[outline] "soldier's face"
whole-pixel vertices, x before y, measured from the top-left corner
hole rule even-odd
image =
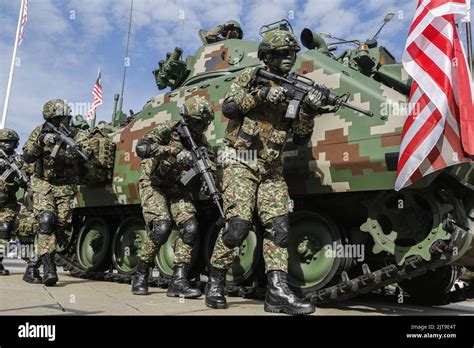
[[[8,154],[14,153],[13,152],[17,146],[17,142],[15,141],[0,141],[0,148],[1,148]]]
[[[58,117],[54,117],[51,122],[52,123],[57,127],[61,125],[64,126],[68,126],[69,122],[69,117],[65,116],[56,116]]]
[[[192,118],[189,118],[188,122],[189,126],[191,132],[195,134],[200,134],[204,133],[207,129],[208,128],[208,124],[202,121],[197,120]]]
[[[229,30],[228,29],[227,35],[227,39],[238,39],[239,37],[240,32],[237,28],[233,28]]]
[[[270,64],[272,68],[284,74],[288,73],[291,70],[295,63],[296,58],[296,54],[294,50],[283,50],[281,51],[277,51],[272,53],[270,59]]]

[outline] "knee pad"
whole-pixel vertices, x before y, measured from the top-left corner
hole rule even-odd
[[[12,224],[9,222],[0,222],[0,239],[9,240],[10,238]]]
[[[238,217],[234,217],[229,219],[227,228],[223,231],[222,238],[223,242],[225,246],[232,249],[240,246],[247,237],[251,226],[251,222]]]
[[[180,227],[180,236],[184,243],[191,246],[193,245],[196,239],[198,232],[198,223],[195,217],[194,216],[181,224],[180,223],[179,229]]]
[[[46,212],[39,215],[38,221],[39,223],[39,233],[42,234],[48,235],[52,235],[56,226],[56,215],[53,213]]]
[[[169,220],[154,220],[149,223],[148,230],[148,235],[151,241],[156,245],[161,245],[165,243],[170,235],[172,222]]]
[[[265,238],[272,240],[274,244],[282,248],[288,248],[288,240],[290,229],[290,224],[288,215],[285,215],[272,218],[270,222],[265,225],[267,230],[272,229],[274,234],[268,232],[265,234]]]

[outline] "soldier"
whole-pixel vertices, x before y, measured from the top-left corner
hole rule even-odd
[[[226,308],[227,304],[224,294],[225,276],[235,257],[235,248],[239,247],[246,238],[252,225],[252,219],[255,207],[264,230],[263,252],[268,282],[264,310],[270,312],[284,312],[290,314],[308,314],[314,312],[314,306],[299,299],[288,286],[287,272],[289,224],[290,201],[287,185],[284,179],[281,156],[282,150],[288,136],[292,133],[294,144],[305,145],[310,139],[314,124],[314,117],[322,103],[322,95],[316,92],[306,96],[296,120],[285,118],[285,113],[288,106],[284,89],[276,84],[257,87],[252,84],[253,76],[258,68],[263,68],[280,75],[286,75],[294,65],[297,51],[301,50],[294,35],[291,31],[278,29],[266,32],[258,49],[258,56],[266,65],[244,69],[232,84],[224,100],[222,108],[223,113],[229,120],[224,138],[225,146],[222,158],[232,159],[223,161],[223,200],[227,222],[218,237],[211,260],[210,278],[205,290],[205,301],[207,306],[213,308]],[[237,158],[237,153],[251,153],[245,158]]]
[[[9,271],[5,269],[2,263],[8,242],[12,235],[13,226],[19,207],[16,197],[16,193],[21,186],[25,187],[23,182],[19,176],[8,166],[8,161],[15,162],[20,168],[22,164],[21,156],[17,155],[14,150],[18,147],[19,139],[18,133],[11,129],[0,129],[0,147],[9,158],[2,158],[0,155],[0,276],[8,275]]]
[[[166,296],[174,297],[195,298],[201,296],[200,290],[191,287],[187,279],[188,270],[192,249],[198,233],[198,223],[195,217],[195,209],[190,192],[179,180],[182,173],[190,168],[191,154],[183,145],[182,141],[175,128],[178,121],[168,121],[161,124],[146,134],[144,138],[138,141],[136,148],[136,154],[142,159],[142,173],[139,185],[139,189],[143,212],[148,234],[139,253],[140,261],[138,265],[136,274],[132,282],[132,293],[139,295],[148,295],[148,275],[159,246],[166,242],[170,234],[173,220],[179,229],[179,235],[175,244],[175,263],[173,275]],[[205,98],[196,96],[187,100],[182,107],[181,115],[188,125],[196,144],[200,147],[206,147],[211,161],[214,155],[204,133],[215,116],[210,104]]]
[[[38,254],[43,265],[44,271],[42,282],[47,286],[51,286],[57,283],[58,279],[54,257],[57,244],[64,240],[66,231],[71,229],[73,199],[76,192],[80,156],[76,149],[66,146],[50,128],[40,125],[33,130],[23,148],[24,161],[28,163],[34,163],[34,171],[31,181],[31,187],[33,194],[34,215],[38,222]],[[86,133],[80,130],[69,127],[71,115],[70,110],[65,101],[58,99],[54,99],[47,102],[43,108],[43,118],[55,126],[68,130],[70,137],[79,143],[87,137]],[[52,158],[52,151],[57,151],[56,155]]]
[[[89,125],[82,115],[78,114],[71,118],[71,126],[85,131],[90,131],[90,127]]]
[[[219,25],[207,32],[203,33],[203,37],[207,44],[213,43],[224,40],[231,39],[243,39],[243,32],[240,25],[237,21],[233,20],[229,20],[224,24]]]

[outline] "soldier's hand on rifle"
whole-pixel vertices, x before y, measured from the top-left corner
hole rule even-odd
[[[181,150],[176,156],[177,163],[188,164],[192,162],[192,157],[191,152],[185,149],[181,149]]]
[[[200,192],[201,194],[206,196],[210,194],[209,193],[208,187],[205,181],[202,181],[201,187],[200,188]]]
[[[56,142],[57,137],[55,134],[51,133],[44,133],[39,136],[40,143],[41,143],[45,145],[50,146],[54,145]]]
[[[285,93],[287,92],[286,89],[280,86],[271,86],[266,96],[266,100],[272,103],[276,104],[282,102],[286,99],[286,97]]]
[[[324,89],[323,90],[319,90],[315,89],[312,90],[305,96],[304,101],[310,108],[315,109],[325,106],[326,98],[327,95],[329,95],[329,89],[328,89],[324,87],[320,87]]]
[[[2,158],[0,158],[0,168],[2,168],[3,169],[8,167],[8,161]]]

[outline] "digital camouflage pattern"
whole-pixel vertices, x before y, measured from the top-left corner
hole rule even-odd
[[[265,52],[277,51],[282,50],[293,50],[296,52],[300,51],[300,47],[297,40],[295,36],[292,32],[284,30],[273,30],[265,33],[260,44],[259,43],[258,54],[262,60],[262,54]]]
[[[76,189],[74,185],[68,184],[52,184],[46,180],[33,176],[31,182],[31,188],[33,192],[33,205],[34,209],[33,213],[36,219],[43,213],[47,212],[56,214],[57,219],[57,226],[63,227],[67,230],[71,228],[72,218],[73,201]],[[54,234],[50,235],[38,234],[38,255],[41,256],[41,255],[55,251],[57,236]]]
[[[19,185],[19,181],[14,172],[9,169],[6,165],[4,166],[0,161],[0,222],[8,222],[12,227],[10,238],[14,237],[13,225],[14,223],[20,207],[17,200],[16,194],[20,187]],[[9,141],[14,140],[18,140],[18,136],[15,131],[13,134],[9,129],[8,132],[4,131],[0,133],[2,140]],[[15,161],[21,170],[23,164],[22,157],[13,153],[9,158],[10,161]],[[0,239],[0,250],[5,250],[8,240],[4,239]]]
[[[223,201],[227,219],[238,216],[248,221],[252,221],[253,214],[255,207],[263,226],[274,217],[290,214],[291,206],[287,186],[284,179],[281,166],[269,166],[260,158],[257,162],[252,160],[247,163],[242,160],[228,165],[224,164],[223,187]],[[266,270],[281,270],[287,272],[287,261],[288,253],[286,249],[277,246],[265,238],[263,245],[263,252]],[[236,254],[223,244],[221,231],[217,240],[211,260],[211,264],[216,267],[228,269],[232,264]],[[273,235],[272,228],[265,231]],[[227,152],[233,152],[228,147]]]
[[[202,32],[202,36],[207,44],[211,44],[225,39],[227,35],[227,31],[231,28],[237,28],[240,32],[239,39],[242,39],[243,33],[240,23],[234,20],[230,20],[225,23],[218,25],[210,30]]]
[[[410,78],[400,63],[381,62],[380,73],[391,77],[390,81],[399,81],[402,86],[389,86],[388,82],[382,82],[351,68],[347,57],[338,61],[325,52],[314,49],[299,53],[295,65],[292,70],[330,88],[336,94],[350,93],[349,103],[373,111],[374,117],[370,118],[346,108],[315,117],[312,136],[307,146],[298,147],[293,144],[290,137],[283,151],[284,173],[291,195],[309,195],[339,192],[359,192],[375,190],[393,190],[396,170],[388,155],[396,155],[399,151],[403,121],[403,111],[409,92]],[[218,148],[222,147],[228,120],[222,113],[221,107],[226,93],[241,71],[246,68],[260,66],[261,62],[257,56],[259,42],[246,40],[227,40],[199,47],[195,54],[186,58],[190,72],[182,87],[153,97],[126,127],[117,130],[110,135],[117,145],[112,184],[101,187],[80,187],[79,207],[87,207],[140,204],[137,182],[140,176],[140,160],[135,151],[135,142],[156,126],[166,121],[179,121],[179,106],[193,96],[198,95],[207,98],[215,112],[215,119],[205,134],[211,145]],[[436,172],[421,181],[420,186],[427,186],[440,172]],[[469,175],[458,176],[458,171],[453,170],[452,175],[461,182],[469,181]],[[368,50],[375,59],[380,56],[381,47]],[[205,74],[211,74],[212,78],[205,79]]]
[[[248,68],[243,70],[232,84],[224,100],[236,102],[243,116],[231,119],[228,123],[224,141],[228,148],[223,153],[235,151],[252,153],[254,157],[247,161],[239,160],[229,163],[223,160],[223,193],[224,207],[227,220],[233,217],[239,217],[251,222],[256,207],[258,216],[264,226],[275,217],[290,214],[290,202],[287,185],[283,176],[281,156],[287,137],[292,133],[304,137],[310,136],[313,130],[315,112],[302,105],[298,116],[295,120],[284,118],[287,107],[287,102],[273,103],[261,99],[257,90],[250,84],[257,68]],[[269,241],[264,244],[264,255],[267,270],[280,270],[287,271],[287,251]],[[227,268],[232,264],[231,254],[223,250],[225,246],[219,236],[211,262],[217,268]],[[219,254],[225,259],[220,261]],[[269,233],[274,233],[270,228]]]
[[[178,163],[175,156],[169,154],[175,149],[183,147],[180,137],[174,129],[176,122],[163,122],[144,136],[151,145],[151,158],[142,160],[142,173],[139,185],[139,191],[144,219],[147,225],[154,220],[172,220],[177,226],[194,216],[196,211],[189,188],[184,186],[179,180],[182,172],[190,169],[189,164]],[[185,262],[189,263],[191,256],[192,247],[185,244],[179,236],[175,244],[175,263]],[[145,262],[151,262],[159,249],[146,237],[138,256]],[[196,103],[187,103],[189,114],[195,114],[208,104],[198,98]],[[197,145],[207,147],[210,160],[214,159],[213,152],[203,134],[200,139],[195,139]]]
[[[49,101],[44,105],[43,110],[43,117],[47,120],[52,119],[50,118],[57,117],[70,116],[71,110],[65,101],[60,99],[54,99]]]
[[[2,128],[4,129],[0,129],[0,142],[7,141],[19,141],[19,137],[17,132],[12,129],[6,128]]]
[[[52,183],[62,184],[77,183],[79,178],[78,176],[80,164],[79,155],[72,151],[68,151],[64,145],[61,146],[55,158],[50,157],[55,145],[50,145],[40,144],[39,137],[42,132],[43,124],[33,130],[23,147],[23,152],[29,154],[34,160],[34,176],[44,179]],[[70,137],[80,145],[87,139],[88,133],[78,129],[72,128]]]
[[[36,219],[44,212],[55,213],[57,220],[56,226],[59,228],[70,229],[72,221],[72,211],[74,204],[74,197],[76,193],[76,188],[75,184],[79,182],[79,169],[81,163],[77,154],[66,149],[64,145],[61,146],[55,158],[51,158],[51,153],[54,149],[54,145],[50,145],[40,144],[39,137],[42,131],[42,124],[34,129],[23,147],[23,152],[34,160],[34,168],[33,175],[31,179],[31,189],[33,193],[33,200],[34,208],[33,213]],[[38,234],[38,256],[52,252],[56,249],[57,237],[54,232],[52,235]],[[45,118],[57,116],[66,113],[66,103],[58,99],[46,103],[43,112]],[[87,133],[83,131],[73,128],[70,135],[79,145],[87,139]]]
[[[195,96],[185,101],[184,106],[185,115],[190,118],[193,118],[203,122],[206,125],[210,124],[213,120],[215,115],[211,105],[204,97],[199,96]]]

